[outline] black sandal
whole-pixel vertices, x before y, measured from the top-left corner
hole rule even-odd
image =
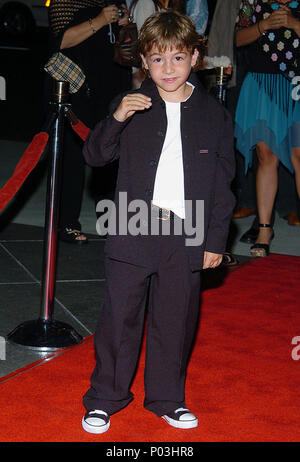
[[[265,257],[269,255],[270,251],[270,244],[255,243],[250,249],[251,255],[255,257]],[[259,227],[268,228],[272,228],[272,226],[270,225],[272,224],[259,224]],[[270,238],[270,242],[274,237],[274,233],[273,228],[272,231]]]
[[[62,241],[79,245],[87,244],[88,242],[88,238],[79,230],[74,229],[66,227],[64,230],[59,233],[59,237]],[[82,236],[85,236],[85,239],[77,239]]]

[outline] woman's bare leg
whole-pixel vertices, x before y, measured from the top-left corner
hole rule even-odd
[[[299,200],[300,200],[300,147],[298,147],[292,149],[292,154],[291,161],[295,171],[295,179],[297,192]]]
[[[258,165],[256,177],[257,204],[259,219],[259,223],[264,224],[271,224],[271,217],[278,186],[278,159],[264,142],[259,142],[256,147],[258,159]],[[259,228],[259,233],[256,242],[262,244],[269,244],[272,232],[272,228]]]

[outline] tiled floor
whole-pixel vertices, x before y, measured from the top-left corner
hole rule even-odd
[[[39,318],[41,310],[42,291],[41,287],[43,250],[43,229],[38,227],[18,224],[12,224],[7,226],[0,234],[0,335],[5,338],[9,333],[23,322]],[[103,267],[103,240],[93,235],[87,246],[71,246],[66,243],[59,243],[57,255],[56,285],[53,318],[72,326],[83,338],[94,332],[103,291],[104,280]],[[6,359],[0,362],[0,377],[38,359],[45,354],[6,342]]]

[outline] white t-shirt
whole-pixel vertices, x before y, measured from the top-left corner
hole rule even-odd
[[[185,219],[185,205],[184,182],[184,176],[182,154],[181,127],[181,103],[169,102],[165,101],[167,118],[167,130],[166,135],[158,165],[155,179],[152,203],[161,208],[165,208],[172,211],[181,218]],[[188,82],[191,87],[193,92],[194,86]]]

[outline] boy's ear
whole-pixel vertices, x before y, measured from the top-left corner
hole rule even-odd
[[[195,49],[192,55],[192,61],[191,63],[192,67],[196,65],[199,55],[199,50],[195,48]]]
[[[145,56],[142,54],[140,54],[140,56],[142,60],[142,62],[144,69],[148,70],[149,69],[147,64]]]

